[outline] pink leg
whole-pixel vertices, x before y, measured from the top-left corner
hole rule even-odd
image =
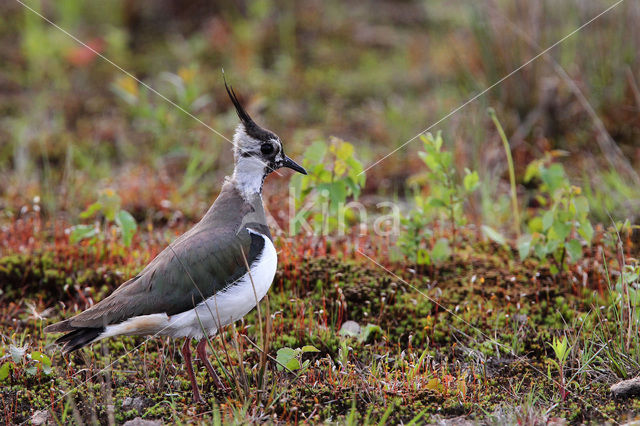
[[[201,397],[197,384],[193,368],[191,352],[190,345],[190,339],[186,338],[183,346],[181,351],[187,370],[188,375],[192,385],[193,395],[195,403],[200,403],[204,402]]]
[[[225,388],[220,379],[216,373],[213,367],[208,360],[206,347],[207,345],[207,339],[203,337],[200,341],[197,346],[197,353],[200,361],[205,367],[211,376],[215,385],[217,389],[225,389]]]

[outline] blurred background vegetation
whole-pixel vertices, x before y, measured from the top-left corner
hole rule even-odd
[[[280,134],[291,157],[301,157],[312,144],[335,136],[352,143],[365,168],[443,117],[609,7],[612,1],[374,1],[267,0],[230,2],[160,0],[152,2],[133,1],[25,0],[25,4],[90,46],[82,46],[15,0],[0,2],[0,222],[19,218],[37,199],[41,214],[71,222],[107,188],[113,188],[138,222],[169,223],[180,218],[197,219],[219,190],[223,176],[230,173],[231,152],[229,143],[95,54],[95,50],[230,139],[237,120],[223,89],[221,68],[257,121]],[[481,182],[472,211],[480,222],[500,228],[509,221],[509,175],[503,147],[486,108],[494,107],[509,139],[514,158],[519,197],[527,207],[535,207],[536,181],[524,182],[526,164],[551,152],[565,166],[571,180],[582,187],[589,200],[594,221],[637,217],[640,200],[638,170],[640,152],[640,3],[626,0],[432,129],[441,130],[458,171],[467,167],[478,172]],[[407,180],[423,170],[418,139],[368,171],[362,201],[409,195]],[[288,191],[285,179],[273,176],[267,182],[269,197],[284,197]]]

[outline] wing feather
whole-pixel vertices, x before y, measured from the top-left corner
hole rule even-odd
[[[237,235],[229,233],[210,235],[206,232],[198,236],[197,241],[187,244],[183,241],[168,247],[156,257],[153,262],[138,275],[124,283],[109,296],[95,305],[74,317],[64,321],[64,325],[53,324],[47,331],[66,331],[84,327],[103,327],[121,322],[132,317],[157,313],[177,314],[191,309],[200,302],[227,287],[246,273],[246,267],[242,255],[243,250],[250,265],[262,251],[264,241],[261,237],[250,234],[245,229]]]

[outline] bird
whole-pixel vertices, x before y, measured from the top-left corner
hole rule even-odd
[[[288,168],[305,175],[307,171],[284,153],[282,141],[275,133],[256,124],[240,103],[235,91],[224,79],[225,88],[240,121],[233,136],[234,171],[230,177],[226,177],[219,195],[200,221],[170,244],[134,277],[123,283],[104,299],[75,316],[47,326],[44,331],[48,333],[67,333],[56,340],[64,355],[102,339],[123,335],[165,336],[185,339],[181,351],[192,387],[194,402],[202,402],[194,374],[190,347],[192,339],[198,339],[196,350],[200,361],[211,376],[216,387],[225,389],[207,357],[207,338],[214,335],[222,328],[242,318],[253,309],[269,290],[277,270],[277,254],[266,219],[262,197],[263,183],[269,174],[280,168]]]

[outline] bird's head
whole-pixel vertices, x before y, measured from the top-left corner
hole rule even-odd
[[[257,125],[241,105],[233,89],[225,82],[225,87],[230,98],[235,107],[238,116],[241,122],[236,129],[233,140],[234,146],[234,155],[236,166],[236,172],[260,175],[261,180],[270,173],[280,168],[286,167],[303,174],[307,174],[306,170],[287,156],[284,152],[282,143],[279,137],[274,133]]]

